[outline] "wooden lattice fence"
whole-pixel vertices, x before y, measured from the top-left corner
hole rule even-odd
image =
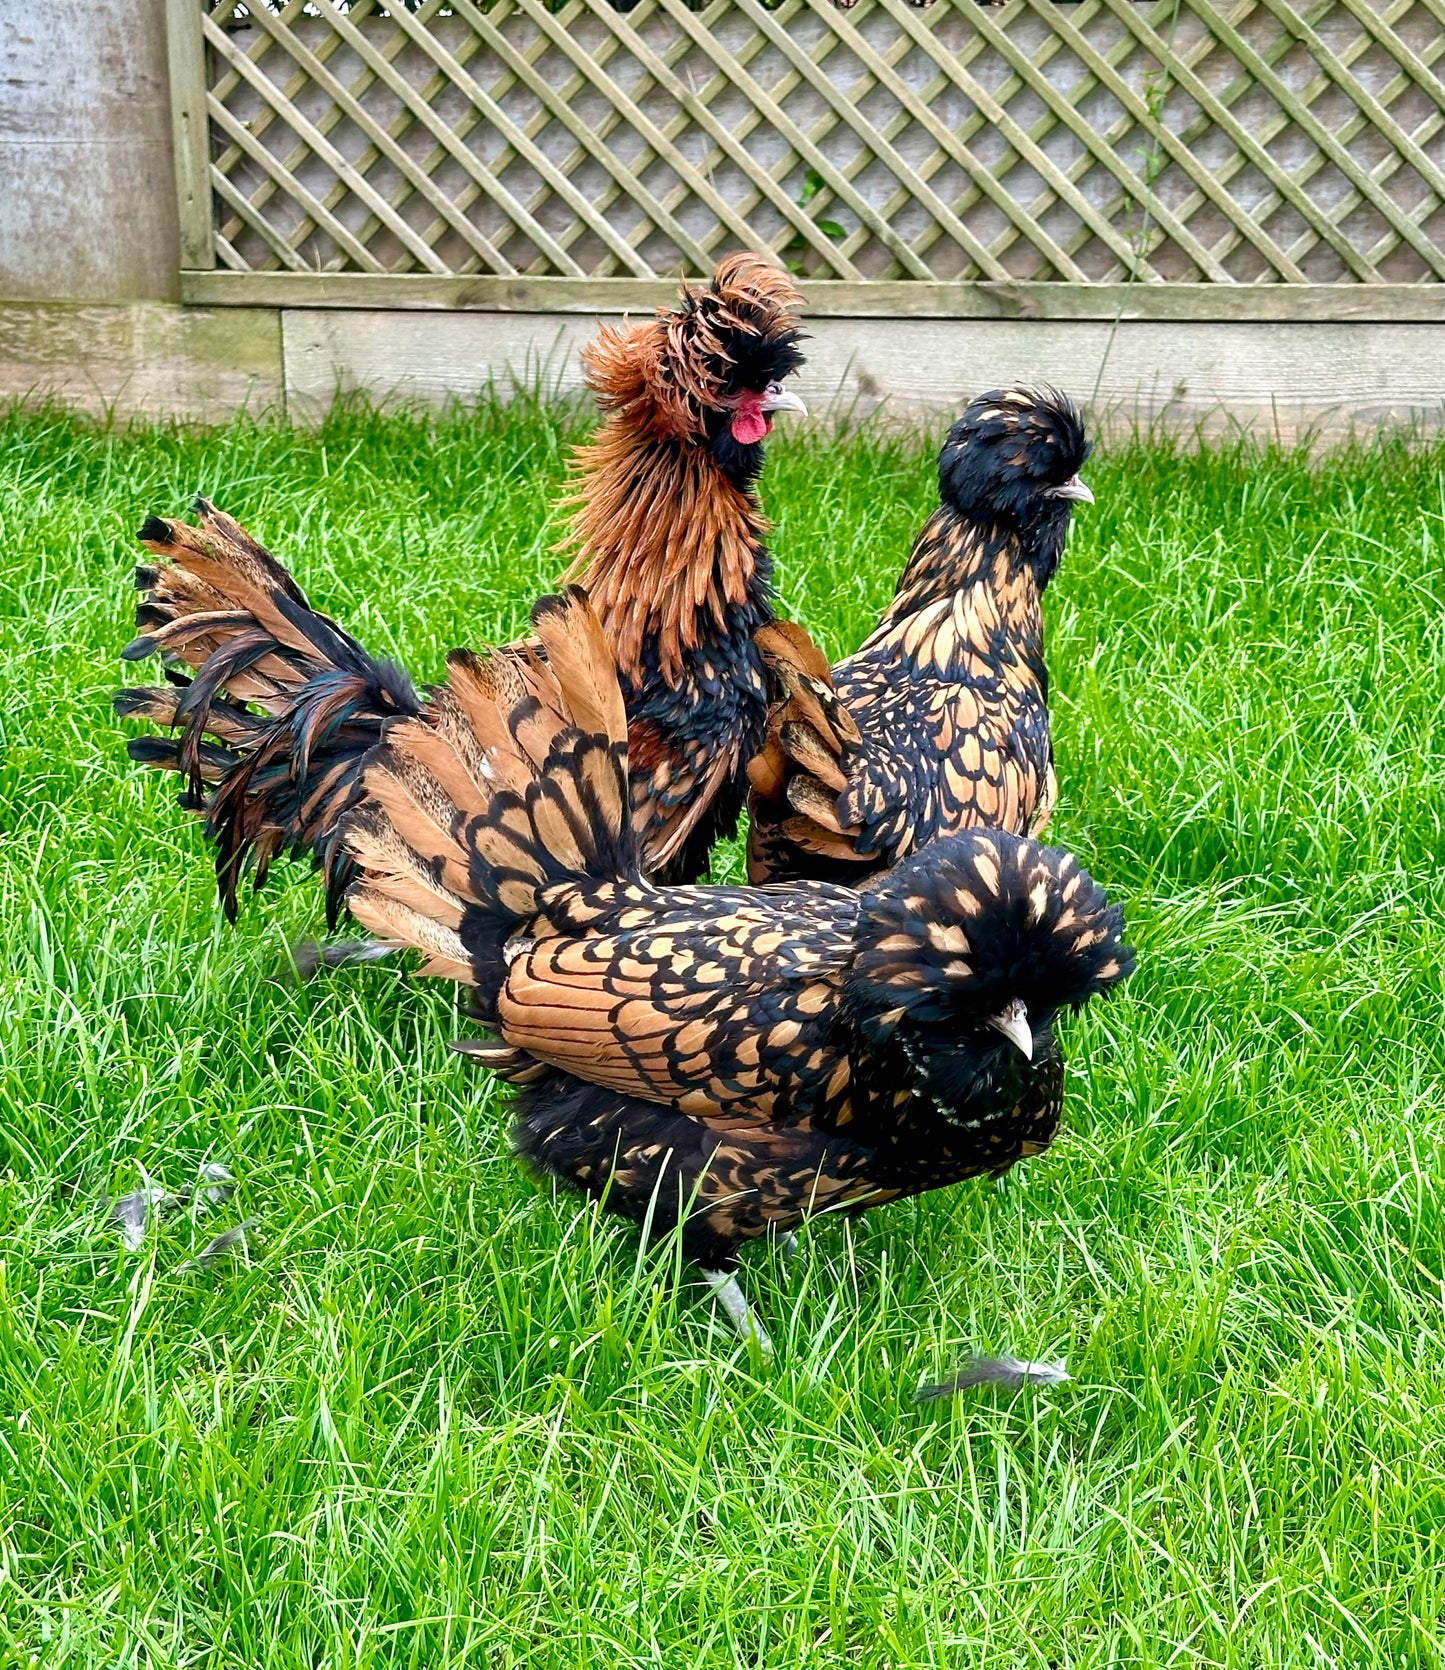
[[[945,0],[920,10],[900,0],[865,0],[846,11],[825,0],[717,0],[698,11],[677,0],[565,0],[555,11],[541,0],[271,0],[169,0],[188,297],[215,300],[368,297],[379,305],[520,304],[520,298],[650,294],[660,280],[707,272],[719,251],[743,244],[767,249],[826,290],[886,297],[888,308],[930,312],[934,300],[1035,285],[1272,294],[1345,296],[1406,285],[1435,301],[1445,277],[1445,2],[1436,0],[1010,0],[1000,6]]]

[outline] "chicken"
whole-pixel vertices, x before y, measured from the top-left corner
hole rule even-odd
[[[713,841],[735,828],[747,794],[746,766],[765,736],[768,688],[755,633],[772,619],[771,564],[755,489],[774,412],[806,413],[802,400],[781,383],[803,363],[796,312],[801,299],[789,277],[753,256],[734,256],[718,266],[711,293],[685,294],[682,306],[657,324],[620,331],[605,327],[585,353],[590,387],[609,420],[580,454],[574,498],[576,555],[568,577],[587,588],[614,644],[628,712],[634,817],[647,869],[661,881],[690,880],[705,872]]]
[[[1013,389],[988,393],[971,402],[946,439],[938,464],[940,505],[921,530],[890,606],[862,648],[833,668],[800,627],[778,621],[759,634],[777,690],[766,747],[750,765],[749,877],[755,882],[810,877],[858,884],[941,836],[976,826],[1039,835],[1057,797],[1050,741],[1040,599],[1059,563],[1074,502],[1093,500],[1078,473],[1090,450],[1079,413],[1067,397],[1050,390]]]
[[[474,1013],[495,1036],[457,1046],[518,1088],[517,1147],[528,1162],[661,1235],[675,1228],[744,1333],[754,1328],[734,1273],[740,1244],[770,1232],[787,1232],[813,1212],[861,1209],[1008,1167],[1048,1146],[1059,1124],[1064,1075],[1055,1017],[1118,984],[1132,967],[1120,913],[1070,855],[999,830],[971,830],[937,841],[860,891],[810,880],[769,887],[659,887],[645,877],[628,809],[628,729],[607,639],[582,590],[539,603],[532,619],[547,660],[452,655],[449,683],[434,696],[434,723],[399,722],[366,766],[364,799],[344,820],[341,839],[363,873],[346,895],[351,914],[383,941],[424,951],[429,972],[472,987]]]
[[[617,649],[632,733],[634,822],[645,867],[669,878],[688,878],[704,869],[712,840],[735,825],[746,791],[745,766],[764,737],[767,695],[755,630],[772,618],[770,565],[755,487],[774,413],[805,407],[781,382],[801,365],[798,293],[788,277],[752,254],[733,254],[720,263],[709,286],[683,289],[679,306],[644,324],[604,329],[583,352],[588,380],[606,417],[600,431],[576,456],[573,486],[575,570],[592,589]],[[139,537],[163,562],[137,570],[139,635],[123,654],[131,660],[162,652],[170,686],[119,691],[117,711],[179,733],[179,739],[151,734],[130,742],[132,758],[185,777],[184,805],[201,813],[216,847],[219,890],[227,915],[235,919],[238,880],[249,861],[258,888],[277,854],[310,855],[325,875],[330,923],[353,870],[334,839],[340,815],[356,795],[362,760],[391,720],[428,718],[428,701],[398,669],[378,660],[310,603],[284,568],[231,518],[199,499],[199,528],[150,517]]]

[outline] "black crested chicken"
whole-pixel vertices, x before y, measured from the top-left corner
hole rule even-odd
[[[713,839],[734,827],[746,792],[745,765],[764,739],[768,695],[755,630],[772,617],[770,564],[755,486],[774,412],[805,408],[781,382],[801,365],[798,292],[789,277],[750,253],[723,259],[708,287],[682,289],[679,306],[644,324],[604,329],[582,353],[588,377],[606,421],[574,458],[574,572],[590,586],[617,649],[632,737],[634,824],[644,867],[671,880],[703,871]],[[184,805],[203,814],[227,916],[235,919],[238,878],[249,861],[257,889],[277,854],[311,855],[326,880],[329,922],[354,871],[335,838],[340,817],[357,792],[362,760],[392,720],[429,718],[429,698],[312,606],[283,566],[229,517],[201,499],[198,528],[151,517],[139,537],[163,562],[137,570],[139,636],[123,652],[128,660],[163,654],[169,686],[119,691],[117,711],[179,732],[178,739],[151,734],[130,741],[131,757],[185,777]]]
[[[533,623],[546,658],[452,655],[449,683],[435,694],[433,722],[398,723],[367,764],[363,802],[343,821],[342,842],[363,873],[346,895],[351,914],[384,941],[426,952],[429,972],[473,987],[474,1013],[498,1036],[457,1046],[518,1087],[517,1148],[530,1163],[662,1234],[681,1224],[683,1242],[743,1333],[756,1332],[734,1273],[739,1244],[823,1210],[856,1210],[1008,1167],[1048,1146],[1059,1123],[1064,1075],[1054,1018],[1121,982],[1133,964],[1119,911],[1070,855],[1004,832],[978,829],[940,840],[859,891],[813,880],[768,887],[659,887],[645,878],[628,807],[627,721],[606,636],[582,591],[539,603]]]
[[[778,691],[766,747],[750,765],[749,877],[756,882],[812,877],[857,884],[943,835],[978,826],[1037,836],[1047,822],[1056,794],[1049,729],[1041,598],[1059,563],[1074,502],[1093,500],[1078,473],[1091,449],[1074,403],[1055,391],[1016,389],[990,392],[972,401],[947,437],[938,461],[940,504],[921,531],[883,619],[858,651],[832,667],[799,626],[777,621],[760,635]]]

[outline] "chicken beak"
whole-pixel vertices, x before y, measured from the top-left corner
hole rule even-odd
[[[1089,503],[1095,502],[1093,493],[1077,474],[1063,484],[1050,490],[1049,496],[1059,499]]]
[[[760,410],[765,413],[788,411],[807,417],[807,407],[798,395],[786,389],[779,382],[773,382],[765,389],[760,405]]]
[[[1034,1041],[1028,1019],[1026,1007],[1022,1000],[1015,999],[999,1014],[989,1018],[987,1024],[1004,1034],[1023,1054],[1025,1058],[1032,1060]]]

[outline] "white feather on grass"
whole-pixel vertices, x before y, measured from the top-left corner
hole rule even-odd
[[[949,1396],[974,1386],[999,1385],[1015,1390],[1028,1386],[1053,1386],[1071,1380],[1063,1362],[1055,1363],[1025,1360],[1006,1355],[991,1356],[977,1355],[967,1359],[955,1375],[939,1383],[921,1383],[914,1394],[916,1401],[921,1402]]]

